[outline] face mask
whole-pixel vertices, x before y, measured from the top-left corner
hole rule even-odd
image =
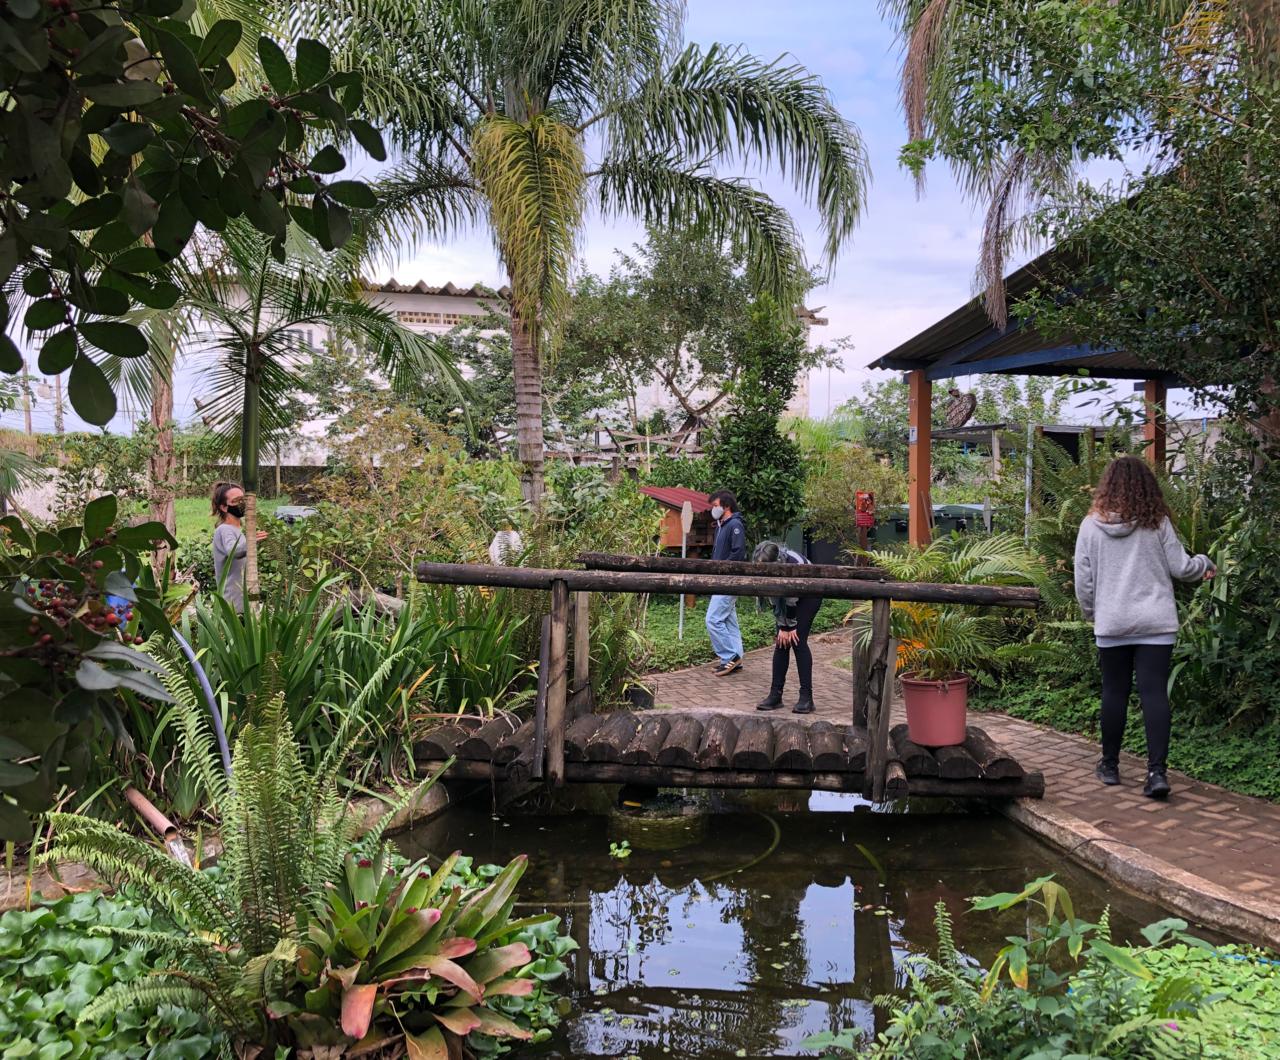
[[[226,505],[226,509],[228,514],[237,518],[242,518],[246,510],[243,502],[237,502],[239,503]]]
[[[711,508],[710,512],[712,519],[718,521],[724,516],[724,511],[723,507],[716,505]]]

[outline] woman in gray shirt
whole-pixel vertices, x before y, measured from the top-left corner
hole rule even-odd
[[[244,593],[244,565],[248,546],[240,523],[245,513],[243,489],[237,484],[229,482],[217,482],[213,488],[211,499],[212,514],[217,522],[213,535],[212,550],[216,587],[238,612],[243,611]],[[259,543],[266,539],[267,531],[259,530],[255,536]]]
[[[1102,756],[1095,773],[1105,785],[1119,784],[1118,760],[1135,673],[1147,737],[1148,772],[1144,795],[1163,799],[1170,793],[1166,762],[1171,724],[1168,687],[1171,658],[1179,623],[1172,582],[1213,578],[1216,567],[1206,555],[1190,556],[1179,542],[1158,482],[1146,460],[1127,455],[1112,462],[1104,472],[1095,491],[1091,509],[1080,527],[1075,548],[1074,575],[1076,596],[1084,616],[1093,623],[1102,679],[1101,716]]]

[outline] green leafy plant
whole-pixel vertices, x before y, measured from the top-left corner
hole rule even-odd
[[[0,993],[0,1040],[5,1041],[7,1058],[64,1056],[76,1060],[120,1060],[124,1058],[163,1060],[201,1060],[218,1052],[221,1037],[200,1012],[167,1004],[143,1005],[94,1019],[80,1019],[86,1008],[101,991],[141,980],[164,951],[133,943],[127,935],[166,927],[163,918],[123,897],[93,892],[71,895],[24,910],[12,910],[0,916],[0,977],[7,985]]]
[[[891,635],[899,641],[897,669],[925,679],[943,681],[962,672],[986,681],[986,671],[999,668],[1021,658],[1057,650],[1053,644],[1012,640],[1007,618],[991,610],[963,605],[939,605],[896,601],[891,608]],[[924,549],[858,551],[896,580],[966,585],[1036,585],[1045,594],[1053,591],[1037,558],[1016,538],[1006,535],[975,536],[956,534],[934,540]],[[857,634],[861,643],[869,643],[872,633],[866,622]],[[861,604],[849,613],[868,613],[870,604]]]
[[[629,841],[624,839],[620,842],[610,842],[609,847],[609,857],[619,860],[624,860],[630,857],[632,850]]]
[[[1097,924],[1077,919],[1069,893],[1049,875],[1028,883],[1022,890],[971,900],[972,912],[999,912],[1026,907],[1026,935],[1012,934],[986,970],[957,949],[946,904],[936,906],[937,955],[908,958],[905,996],[877,998],[889,1012],[889,1026],[859,1054],[880,1059],[940,1060],[972,1055],[1061,1060],[1073,1057],[1203,1057],[1204,1037],[1183,1033],[1184,1019],[1193,1019],[1219,999],[1199,981],[1166,964],[1159,974],[1147,966],[1146,959],[1174,945],[1211,952],[1212,946],[1186,933],[1186,922],[1170,918],[1142,929],[1146,947],[1121,946],[1112,940],[1106,913]]]
[[[239,1049],[284,1048],[345,1050],[359,1041],[418,1056],[434,1046],[436,1023],[459,1041],[471,1034],[528,1036],[497,1011],[483,1013],[486,983],[496,996],[526,996],[534,991],[509,974],[535,963],[527,944],[513,935],[546,921],[509,921],[523,859],[519,859],[481,888],[440,890],[449,872],[420,876],[421,865],[391,881],[381,832],[407,799],[398,798],[361,841],[360,853],[353,852],[360,823],[338,792],[338,779],[358,728],[354,714],[346,719],[314,770],[305,765],[276,682],[267,676],[239,733],[229,777],[219,769],[205,713],[179,678],[168,678],[183,728],[186,767],[198,776],[221,820],[223,848],[216,874],[203,873],[102,821],[71,814],[52,814],[53,840],[45,860],[85,862],[107,880],[130,885],[141,902],[163,914],[174,926],[163,930],[117,929],[116,935],[164,954],[168,960],[145,976],[109,988],[84,1009],[80,1019],[94,1021],[144,1005],[164,1003],[209,1012]],[[418,1021],[413,1046],[406,1024]]]
[[[315,40],[299,40],[292,60],[269,36],[251,40],[239,18],[215,18],[172,0],[128,0],[107,10],[86,0],[18,0],[0,14],[0,74],[8,105],[0,122],[0,171],[7,194],[0,205],[0,278],[8,295],[0,304],[0,322],[12,331],[11,312],[19,297],[16,273],[29,304],[21,323],[40,338],[39,370],[50,374],[69,370],[68,394],[72,406],[89,424],[104,425],[118,406],[96,351],[118,358],[144,357],[148,340],[134,321],[99,319],[125,316],[137,304],[161,311],[173,308],[181,293],[165,274],[200,224],[219,232],[240,215],[280,247],[290,220],[307,229],[329,250],[346,242],[352,231],[351,209],[377,203],[370,189],[359,181],[330,179],[346,166],[337,147],[316,142],[327,135],[352,136],[375,158],[386,158],[379,133],[356,116],[364,100],[360,74],[335,69],[327,47]],[[251,62],[255,48],[268,82],[260,94],[237,85],[237,70]],[[20,351],[7,334],[0,338],[0,372],[20,371]]]
[[[55,533],[33,527],[13,515],[0,521],[0,744],[0,837],[23,842],[31,836],[30,815],[48,809],[62,785],[79,785],[103,742],[128,738],[119,709],[119,691],[126,688],[153,701],[166,701],[169,694],[157,678],[163,667],[134,646],[147,634],[162,636],[170,629],[150,569],[139,555],[160,542],[173,542],[160,523],[116,528],[117,500],[110,494],[90,502],[84,509],[83,525],[67,526]],[[124,608],[111,606],[108,595],[124,600]]]

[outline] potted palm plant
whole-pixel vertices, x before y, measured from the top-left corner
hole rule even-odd
[[[896,663],[912,742],[933,747],[961,744],[965,738],[970,680],[1030,654],[1050,650],[1050,645],[1012,641],[1007,617],[975,606],[894,602],[891,613],[891,635],[899,642]],[[1033,585],[1051,593],[1042,564],[1018,538],[1007,535],[975,536],[956,534],[934,540],[925,550],[873,550],[860,553],[895,580],[974,585]],[[868,623],[859,634],[865,643],[871,636]]]

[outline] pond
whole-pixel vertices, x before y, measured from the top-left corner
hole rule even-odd
[[[1003,935],[1024,930],[1022,913],[961,915],[967,897],[1015,889],[1038,876],[1054,872],[1073,894],[1078,915],[1095,920],[1109,903],[1114,934],[1121,940],[1137,939],[1137,929],[1166,915],[1157,907],[1116,891],[1001,817],[910,809],[904,813],[878,812],[854,796],[802,793],[698,796],[678,827],[652,829],[610,809],[616,790],[595,792],[594,812],[493,814],[476,798],[399,840],[408,856],[461,850],[480,861],[503,863],[519,852],[530,854],[530,869],[522,884],[520,916],[546,909],[563,917],[566,929],[581,945],[560,988],[574,1004],[553,1040],[519,1055],[552,1058],[754,1058],[813,1055],[800,1047],[802,1039],[821,1030],[878,1026],[873,998],[896,989],[896,971],[905,955],[935,947],[934,906],[941,899],[955,914],[958,947],[985,963],[1003,943]],[[624,858],[611,857],[610,846],[627,840],[631,852]]]

